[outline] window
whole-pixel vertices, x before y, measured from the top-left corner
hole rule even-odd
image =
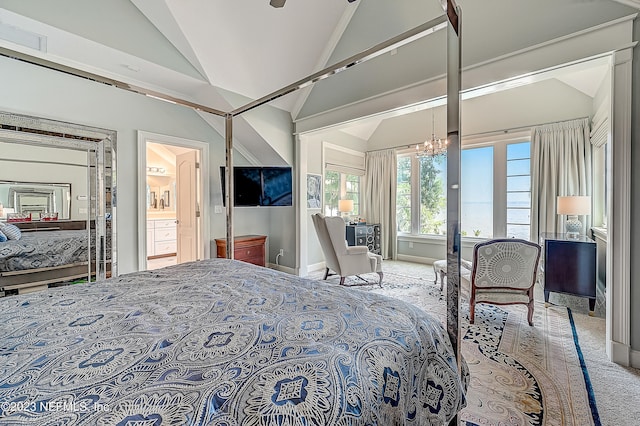
[[[326,170],[324,178],[324,214],[327,216],[335,216],[339,215],[338,208],[338,202],[340,198],[340,173],[333,171]]]
[[[530,227],[531,194],[530,171],[530,142],[521,142],[528,136],[523,135],[511,136],[509,140],[498,141],[478,147],[471,146],[462,150],[460,175],[461,181],[461,236],[486,238],[501,237],[515,237],[529,239]],[[419,235],[437,235],[446,233],[446,158],[418,157],[412,152],[398,155],[397,168],[397,220],[398,232]]]
[[[346,188],[345,189],[345,194],[344,198],[347,199],[353,200],[354,204],[353,211],[351,214],[353,216],[359,216],[360,214],[359,200],[360,188],[360,177],[355,175],[343,174],[342,176],[344,180]]]
[[[411,154],[401,154],[397,156],[396,217],[398,232],[417,234],[444,234],[446,227],[446,158],[423,157],[418,159],[412,152]]]
[[[530,238],[531,189],[531,183],[530,168],[531,164],[530,153],[530,142],[525,142],[521,143],[507,144],[507,186],[506,190],[507,194],[507,221],[506,236],[526,239]]]
[[[411,159],[409,155],[397,156],[397,169],[396,220],[399,233],[400,232],[410,233],[412,228],[411,223]]]
[[[353,216],[360,216],[360,205],[359,201],[360,195],[360,176],[348,174],[330,170],[325,170],[324,183],[324,214],[328,216],[340,216],[341,214],[338,210],[338,204],[340,199],[350,199],[354,201],[354,210],[348,215]]]
[[[492,145],[487,147],[475,148],[462,150],[461,155],[461,235],[490,238],[494,235],[493,222],[493,216],[494,203],[493,186],[494,172],[493,168],[494,156],[494,149]]]

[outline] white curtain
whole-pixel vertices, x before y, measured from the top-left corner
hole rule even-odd
[[[532,192],[531,241],[539,241],[540,234],[545,232],[558,233],[564,232],[564,225],[565,217],[559,217],[556,211],[556,202],[557,196],[586,195],[592,195],[592,149],[589,136],[589,119],[580,119],[534,127],[531,132],[532,154]],[[587,230],[590,226],[590,216],[584,216],[582,221]]]
[[[380,223],[381,233],[381,253],[384,258],[396,259],[396,165],[396,155],[393,149],[385,150],[366,153],[365,162],[366,168],[361,199],[362,210],[367,223]]]

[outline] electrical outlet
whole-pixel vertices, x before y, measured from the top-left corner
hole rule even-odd
[[[284,250],[281,248],[279,252],[280,257],[281,256],[284,256]]]
[[[214,213],[218,214],[222,213],[222,206],[218,205],[215,205],[214,208]]]

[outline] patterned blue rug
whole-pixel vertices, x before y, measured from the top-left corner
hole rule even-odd
[[[545,308],[543,303],[536,303],[534,314],[534,327],[529,327],[526,318],[527,311],[525,306],[510,306],[478,305],[476,309],[476,321],[473,326],[468,324],[468,305],[464,300],[461,304],[461,319],[462,353],[468,363],[471,374],[467,407],[459,413],[463,425],[565,425],[569,426],[600,425],[596,404],[570,311],[566,307],[554,306]],[[382,289],[375,284],[377,275],[363,275],[373,285],[357,287],[356,291],[370,291],[401,299],[416,305],[444,321],[446,300],[438,285],[434,284],[432,273],[419,277],[406,275],[395,272],[385,272]],[[363,284],[362,280],[356,277],[349,277],[346,284]],[[330,277],[328,281],[337,282],[340,278]],[[311,278],[322,278],[315,275]]]

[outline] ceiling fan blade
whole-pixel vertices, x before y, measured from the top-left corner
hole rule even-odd
[[[286,1],[287,0],[270,0],[270,5],[275,8],[282,8],[284,5]],[[357,0],[346,0],[350,3],[351,3]]]

